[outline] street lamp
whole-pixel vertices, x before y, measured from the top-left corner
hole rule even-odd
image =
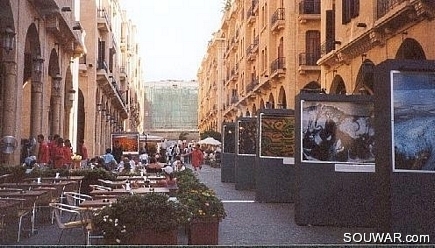
[[[15,37],[16,34],[8,25],[2,33],[2,45],[4,50],[8,53],[12,50],[14,49],[14,45]]]
[[[60,91],[62,77],[61,76],[58,72],[53,78],[53,88],[58,91],[59,89]]]
[[[37,55],[33,60],[33,69],[35,73],[39,75],[41,72],[42,74],[42,65],[44,61],[44,59],[40,56],[42,55]]]

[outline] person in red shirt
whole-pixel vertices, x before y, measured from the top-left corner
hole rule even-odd
[[[41,166],[46,166],[50,161],[49,147],[47,143],[43,140],[45,139],[44,135],[40,134],[37,136],[37,140],[39,144],[39,147],[37,159],[37,163]]]
[[[53,135],[55,136],[50,136],[49,139],[50,140],[48,144],[49,148],[50,163],[54,166],[54,159],[55,161],[54,155],[57,144],[57,140],[61,137],[57,134]]]
[[[71,168],[72,162],[72,147],[71,143],[69,139],[65,139],[63,149],[63,156],[64,156],[63,160],[64,164],[68,169]]]
[[[195,148],[192,152],[192,165],[195,171],[197,171],[198,168],[201,169],[204,162],[204,156],[199,144],[196,144]]]
[[[64,164],[64,142],[62,138],[58,138],[56,141],[56,145],[52,147],[52,153],[53,165],[54,169],[59,169],[63,168]]]

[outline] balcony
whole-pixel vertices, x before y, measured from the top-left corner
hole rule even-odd
[[[125,66],[121,66],[120,69],[120,73],[119,77],[120,75],[120,80],[122,81],[126,80],[127,76],[127,74]]]
[[[120,41],[120,48],[121,52],[126,52],[127,50],[127,39],[125,38],[121,38]]]
[[[250,92],[254,90],[259,84],[259,80],[258,77],[254,77],[254,79],[253,77],[251,81],[246,87],[246,92]]]
[[[79,73],[83,74],[86,73],[87,73],[87,63],[86,54],[84,55],[83,56],[79,58]]]
[[[259,0],[252,0],[252,9],[254,13],[257,13],[259,9]]]
[[[238,77],[238,71],[237,67],[231,70],[230,79],[232,81],[237,81]]]
[[[248,25],[252,25],[255,21],[256,19],[255,14],[253,10],[253,6],[252,6],[247,10],[246,15],[247,20],[246,21]]]
[[[299,16],[298,18],[301,24],[311,20],[316,20],[320,21],[321,11],[321,5],[320,0],[304,0],[300,2],[299,3]]]
[[[252,44],[252,52],[256,53],[258,52],[259,44],[259,35],[257,35],[254,39],[254,40]]]
[[[250,44],[246,50],[246,56],[248,61],[254,61],[256,58],[256,54],[253,50],[253,46],[254,46],[252,43],[251,46]]]
[[[278,58],[274,60],[271,64],[270,68],[271,74],[271,78],[279,78],[284,76],[286,67],[285,66],[285,57],[278,57]]]
[[[111,25],[109,17],[105,8],[101,8],[97,10],[97,29],[103,32],[107,32],[111,31]]]
[[[277,32],[285,27],[285,9],[283,8],[278,8],[273,14],[271,18],[271,31],[273,32]]]
[[[320,66],[317,65],[317,61],[320,57],[320,52],[318,53],[300,53],[299,56],[299,66],[298,70],[300,74],[303,74],[307,71],[320,71]]]

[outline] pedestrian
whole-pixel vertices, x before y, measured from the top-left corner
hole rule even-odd
[[[79,142],[78,151],[78,156],[79,154],[82,158],[81,163],[81,168],[85,168],[87,167],[89,156],[88,158],[88,153],[86,145],[85,146],[84,141],[82,138]]]
[[[120,140],[115,140],[113,149],[111,153],[114,157],[117,163],[121,162],[121,161],[123,154],[123,148],[119,141]]]
[[[37,136],[37,140],[39,144],[39,146],[37,158],[37,164],[38,162],[39,166],[44,167],[48,165],[50,161],[49,147],[47,143],[46,143],[44,139],[45,139],[44,135],[40,134]]]
[[[63,150],[64,162],[64,166],[68,169],[70,169],[72,165],[72,157],[73,151],[71,143],[69,139],[65,139],[64,142]],[[72,169],[77,169],[75,168],[74,168]]]
[[[191,158],[192,160],[191,162],[194,169],[196,171],[197,171],[199,167],[200,171],[202,169],[202,165],[204,162],[204,157],[203,152],[200,148],[200,145],[198,144],[197,143],[191,154]]]
[[[104,161],[104,168],[109,171],[111,171],[116,168],[118,163],[115,158],[112,154],[111,152],[112,152],[110,148],[108,148],[107,147],[106,152],[102,157]]]
[[[58,143],[57,145],[58,139],[61,137],[57,134],[52,135],[54,136],[50,136],[49,142],[48,144],[49,148],[50,160],[51,165],[54,166],[55,156],[55,150],[57,149]]]
[[[56,145],[52,147],[51,154],[52,154],[53,164],[53,168],[56,169],[62,169],[64,165],[64,143],[63,138],[59,137],[56,140]]]

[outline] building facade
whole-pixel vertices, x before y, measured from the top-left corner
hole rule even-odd
[[[145,105],[145,111],[144,132],[148,134],[156,134],[169,139],[178,140],[181,133],[187,133],[187,139],[198,139],[198,113],[197,109],[198,105],[198,81],[161,80],[163,81],[146,82],[145,91],[146,104]]]
[[[91,148],[92,154],[104,154],[106,148],[111,147],[111,133],[124,131],[137,132],[141,131],[140,118],[143,116],[140,103],[143,102],[142,75],[140,67],[141,61],[138,52],[139,47],[135,39],[136,26],[128,19],[127,13],[123,11],[119,0],[103,0],[93,1],[81,0],[81,8],[82,24],[86,32],[86,39],[87,53],[80,61],[79,115],[78,120],[82,122],[79,128],[79,134]]]
[[[319,89],[320,66],[315,63],[320,58],[321,46],[320,42],[321,32],[320,0],[302,1],[262,0],[235,0],[224,13],[220,29],[214,34],[200,68],[198,72],[199,87],[199,131],[210,130],[220,131],[221,123],[234,121],[238,117],[255,116],[258,110],[264,108],[294,108],[294,96],[302,89]]]
[[[335,94],[374,94],[372,67],[388,59],[434,59],[435,55],[434,37],[427,30],[434,30],[434,22],[435,2],[426,0],[369,0],[365,1],[353,0],[234,0],[224,14],[220,29],[215,32],[198,72],[199,88],[199,131],[211,129],[219,131],[223,122],[230,122],[241,116],[254,116],[259,108],[284,108],[293,109],[295,97],[300,91]]]
[[[0,124],[1,140],[0,163],[11,165],[19,164],[27,155],[37,155],[38,144],[27,147],[37,135],[42,134],[47,138],[58,133],[62,138],[70,140],[76,153],[79,140],[84,139],[89,151],[90,156],[99,155],[110,143],[110,133],[114,131],[141,130],[141,102],[143,102],[143,90],[138,89],[141,83],[140,62],[134,37],[135,28],[125,16],[117,0],[100,0],[96,1],[78,0],[0,0],[0,8],[2,20],[0,24],[1,41],[0,100]]]
[[[84,40],[84,31],[80,27],[80,15],[76,7],[77,1],[65,0],[49,0],[45,1],[35,0],[26,1],[22,0],[0,0],[0,8],[2,20],[0,26],[2,37],[0,85],[0,116],[1,148],[0,157],[1,163],[12,164],[17,164],[22,161],[22,157],[34,154],[37,150],[34,146],[30,149],[21,149],[22,145],[27,144],[28,140],[33,140],[39,134],[47,136],[57,133],[66,139],[76,140],[75,115],[77,109],[78,73],[78,60],[86,51]]]

